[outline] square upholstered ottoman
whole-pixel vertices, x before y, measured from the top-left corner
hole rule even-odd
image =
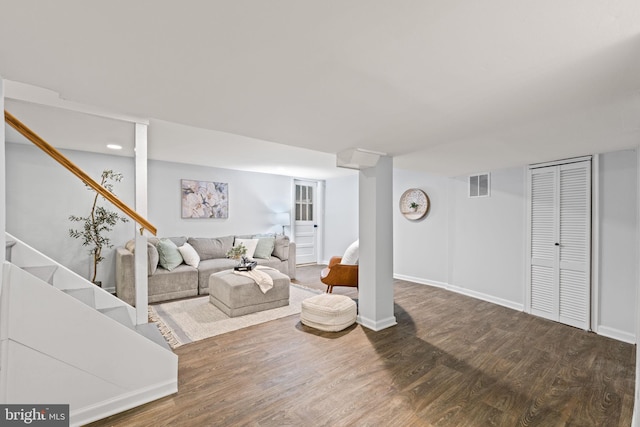
[[[256,312],[288,305],[289,301],[290,281],[289,277],[276,270],[267,269],[261,270],[273,278],[274,286],[264,294],[253,279],[228,271],[212,274],[209,279],[209,286],[210,302],[230,317],[235,317]]]

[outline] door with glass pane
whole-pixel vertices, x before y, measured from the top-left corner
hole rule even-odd
[[[317,240],[316,213],[317,205],[316,201],[317,185],[315,182],[295,181],[295,231],[296,253],[296,263],[299,264],[313,263],[317,262]]]

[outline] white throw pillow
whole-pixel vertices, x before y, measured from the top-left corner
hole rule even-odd
[[[235,239],[234,246],[238,246],[242,243],[247,250],[245,256],[248,258],[252,259],[259,241],[259,239]]]
[[[343,264],[354,265],[358,264],[359,256],[359,238],[349,246],[345,252],[342,258],[340,263]]]
[[[189,244],[185,242],[183,246],[178,247],[178,249],[183,258],[185,263],[195,268],[197,268],[200,262],[200,258],[198,254],[194,248]]]

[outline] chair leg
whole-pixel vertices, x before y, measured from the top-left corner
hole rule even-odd
[[[327,293],[332,293],[333,286],[332,285],[328,285],[327,288],[326,294]]]

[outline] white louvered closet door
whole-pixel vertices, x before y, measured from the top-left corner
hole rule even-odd
[[[531,313],[546,318],[584,329],[590,329],[591,211],[591,161],[583,161],[574,163],[546,167],[530,170],[531,199],[530,220],[531,232],[529,292],[529,308]]]

